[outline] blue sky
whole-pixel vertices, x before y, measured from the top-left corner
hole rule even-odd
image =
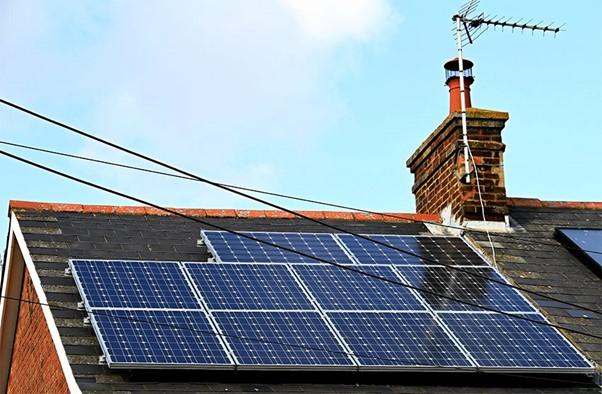
[[[213,180],[326,200],[373,210],[413,212],[412,177],[404,163],[418,145],[447,116],[448,99],[442,64],[455,55],[451,16],[463,1],[324,0],[116,1],[61,1],[5,0],[0,5],[0,96]],[[482,0],[479,8],[487,13],[566,23],[566,31],[555,37],[490,30],[464,52],[476,65],[472,100],[475,107],[508,111],[511,117],[504,132],[506,181],[508,195],[556,200],[602,200],[600,112],[602,108],[602,31],[598,18],[602,11],[600,0],[583,0],[577,5],[563,1]],[[9,149],[68,172],[167,206],[259,208],[255,203],[194,183],[166,179]],[[7,207],[9,199],[129,205],[133,203],[78,185],[1,157],[0,206]],[[145,164],[4,107],[0,107],[1,139],[133,164]],[[275,200],[296,209],[322,209],[311,205]],[[8,226],[3,216],[0,228]]]

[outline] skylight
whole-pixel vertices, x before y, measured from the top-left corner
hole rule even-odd
[[[602,277],[602,228],[556,228],[556,234],[558,239],[566,245],[576,255],[583,261],[600,277]]]

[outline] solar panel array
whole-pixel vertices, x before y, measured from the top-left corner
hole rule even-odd
[[[580,252],[579,254],[584,256],[592,269],[598,276],[602,277],[602,228],[557,228],[556,231],[562,241],[576,251]]]
[[[453,370],[472,371],[483,369],[540,372],[590,372],[593,367],[557,330],[551,327],[486,311],[452,300],[458,299],[515,314],[537,321],[546,320],[515,290],[486,279],[505,280],[461,238],[416,236],[369,236],[382,242],[410,250],[414,257],[353,236],[338,234],[271,233],[245,233],[244,237],[222,232],[204,231],[201,236],[218,262],[140,262],[71,260],[72,271],[109,366],[119,368],[161,368],[172,366],[183,368],[405,370]],[[344,265],[336,267],[255,241],[246,237],[254,237]],[[479,277],[437,265],[433,261],[460,266]],[[421,292],[405,286],[426,290]]]

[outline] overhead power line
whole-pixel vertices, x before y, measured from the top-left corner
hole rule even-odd
[[[213,223],[185,214],[173,209],[167,208],[125,193],[88,181],[43,165],[4,151],[0,149],[0,154],[62,177],[93,188],[152,207],[179,217],[199,223],[240,237],[283,250],[317,261],[395,285],[411,289],[422,293],[449,300],[473,307],[507,316],[516,319],[523,320],[540,325],[548,326],[586,336],[602,340],[601,336],[543,321],[529,318],[509,312],[507,312],[468,301],[463,300],[433,291],[408,284],[399,281],[363,271],[357,268],[332,261],[268,241],[257,238],[243,232],[233,230],[218,224]],[[592,312],[601,313],[594,310]]]
[[[491,278],[486,275],[481,274],[448,264],[421,256],[417,254],[371,238],[310,217],[301,213],[259,198],[196,175],[143,154],[124,147],[91,134],[18,105],[0,98],[0,102],[15,109],[80,135],[134,156],[166,168],[205,183],[235,194],[269,206],[282,211],[339,232],[354,236],[367,241],[396,251],[402,253],[413,256],[423,261],[429,261],[466,274],[499,284],[503,286],[512,288],[544,298],[569,305],[598,314],[602,314],[602,312],[562,300],[555,297],[527,289],[499,280]]]
[[[314,204],[364,213],[425,224],[462,231],[470,233],[479,233],[486,234],[484,230],[473,229],[430,221],[417,219],[411,216],[374,211],[360,208],[291,195],[220,182],[221,185],[241,190]],[[121,168],[179,179],[198,182],[197,179],[185,176],[122,163],[89,157],[28,145],[21,144],[4,140],[0,140],[0,144],[49,154]],[[602,254],[602,251],[590,250],[561,245],[557,243],[551,243],[528,238],[524,238],[511,234],[496,233],[491,236],[511,239],[514,241],[520,241],[534,244],[597,254]]]

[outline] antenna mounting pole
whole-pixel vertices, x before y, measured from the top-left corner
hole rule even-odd
[[[458,15],[454,15],[453,18],[456,24],[457,46],[460,89],[461,114],[462,122],[462,134],[464,147],[463,148],[465,175],[464,180],[466,183],[470,183],[470,173],[469,152],[467,123],[465,90],[464,71],[463,51],[462,42],[462,18]]]

